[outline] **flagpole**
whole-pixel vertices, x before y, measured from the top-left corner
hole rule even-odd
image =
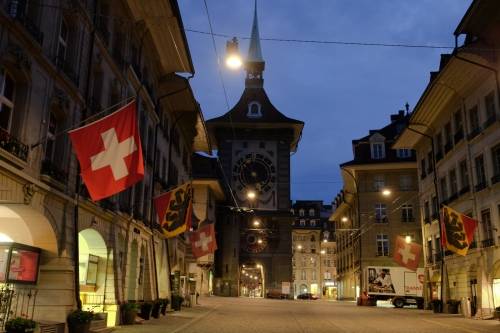
[[[155,178],[155,174],[157,159],[158,158],[157,153],[157,144],[158,138],[159,120],[155,127],[155,135],[153,157],[153,170],[151,179],[150,194],[151,202],[149,206],[149,210],[150,222],[149,224],[152,235],[151,237],[152,241],[153,264],[155,276],[155,284],[156,294],[158,298],[160,297],[159,292],[159,285],[158,278],[159,280],[156,258],[156,253],[154,235],[154,222],[155,218],[153,210],[153,201]]]

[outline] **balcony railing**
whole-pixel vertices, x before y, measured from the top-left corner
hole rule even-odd
[[[490,247],[495,245],[495,242],[493,238],[488,238],[490,239],[486,239],[481,242],[483,248]]]
[[[468,140],[472,140],[474,138],[480,133],[482,129],[479,127],[477,127],[473,129],[468,135],[468,137],[467,135]]]
[[[17,139],[5,130],[0,129],[0,148],[6,151],[20,159],[26,162],[28,157],[29,147]]]
[[[492,177],[491,178],[491,183],[492,185],[495,184],[500,181],[500,173],[498,174],[497,174]]]
[[[30,18],[21,12],[23,6],[21,1],[10,1],[8,4],[8,12],[11,17],[21,24],[32,37],[36,41],[41,45],[43,44],[43,34],[37,24]]]
[[[462,187],[459,192],[459,195],[463,195],[469,192],[470,192],[470,187],[471,186],[467,185],[463,187]]]
[[[61,70],[77,87],[79,85],[79,81],[77,73],[74,70],[74,66],[73,66],[65,59],[56,56],[54,60],[54,62],[57,68]]]
[[[446,143],[444,147],[444,150],[445,154],[452,150],[453,146],[453,143],[450,141]]]
[[[68,179],[68,175],[66,171],[59,167],[57,164],[50,160],[44,160],[42,163],[41,170],[41,174],[46,175],[62,183],[66,183]]]
[[[497,118],[496,114],[491,114],[493,115],[490,115],[483,125],[484,130],[485,129],[490,126],[496,122]]]
[[[481,182],[476,185],[475,186],[475,191],[478,192],[486,188],[487,186],[487,185],[486,181],[483,181]]]
[[[457,131],[454,135],[454,139],[455,145],[459,143],[464,137],[464,133],[463,129],[461,129]]]

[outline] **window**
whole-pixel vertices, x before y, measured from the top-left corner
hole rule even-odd
[[[312,273],[312,280],[315,281],[316,279],[316,270],[313,270]]]
[[[479,156],[475,158],[476,176],[477,183],[476,184],[476,189],[477,191],[482,189],[486,187],[486,175],[485,170],[484,159],[483,155],[479,155]]]
[[[311,227],[315,227],[316,225],[316,220],[312,219],[310,221],[310,225]]]
[[[385,186],[385,180],[384,175],[374,175],[373,180],[373,188],[375,191],[379,191],[383,189]]]
[[[410,175],[402,175],[399,177],[400,189],[400,190],[405,191],[413,190],[412,189],[412,176]]]
[[[305,219],[300,219],[300,221],[299,222],[301,227],[304,227],[305,225]]]
[[[492,159],[494,176],[492,182],[495,183],[499,181],[500,179],[500,144],[499,144],[494,147],[491,150]]]
[[[494,233],[491,220],[490,212],[489,208],[485,210],[481,211],[481,222],[483,235],[483,239],[482,243],[483,247],[487,247],[495,245],[494,238]]]
[[[300,209],[299,212],[299,216],[302,217],[306,214],[305,213],[304,209]]]
[[[479,107],[475,106],[469,110],[469,114],[470,130],[471,133],[476,131],[479,130],[479,117],[478,108]]]
[[[435,146],[436,160],[440,160],[442,158],[443,152],[443,148],[442,137],[441,133],[439,133],[436,135],[435,142]]]
[[[411,150],[409,149],[398,149],[396,153],[398,158],[407,158],[411,157]]]
[[[384,234],[379,234],[376,236],[377,254],[379,256],[388,256],[389,254],[389,244],[388,235]]]
[[[434,158],[431,150],[431,152],[428,153],[428,159],[427,157],[428,165],[427,174],[431,174],[433,172],[434,162]]]
[[[12,113],[14,108],[15,90],[15,82],[8,72],[2,69],[0,73],[0,128],[10,133],[10,129],[12,120]]]
[[[414,220],[413,217],[413,206],[409,204],[404,204],[401,206],[402,220],[404,222],[411,222]]]
[[[452,135],[451,123],[449,122],[446,124],[445,125],[443,133],[445,142],[445,152],[448,152],[452,147],[453,146]]]
[[[88,258],[87,273],[85,283],[87,285],[91,285],[95,286],[97,283],[98,267],[99,257],[91,254],[89,254]]]
[[[47,137],[45,155],[45,159],[48,160],[53,161],[54,157],[56,141],[56,137],[57,129],[58,126],[56,118],[53,112],[51,112],[49,116],[49,120],[47,132]]]
[[[57,57],[56,62],[58,66],[64,66],[66,60],[68,44],[68,37],[69,33],[68,27],[66,21],[62,18],[61,22],[57,45]]]
[[[310,217],[314,217],[315,215],[315,210],[311,208],[310,210],[309,208],[309,215]]]
[[[261,108],[261,107],[260,103],[254,101],[248,104],[248,108],[247,117],[252,118],[258,118],[262,117]]]
[[[375,215],[377,222],[386,222],[386,204],[380,203],[376,203],[375,206]]]
[[[314,235],[311,235],[310,241],[313,242],[317,241],[316,240]]]
[[[429,201],[425,201],[424,204],[424,221],[427,223],[431,222],[430,221],[430,212]]]
[[[440,186],[441,196],[442,200],[447,200],[448,196],[448,192],[447,183],[446,177],[442,177],[440,180]]]
[[[301,272],[301,278],[302,280],[306,280],[307,278],[306,272],[307,271],[303,270]]]
[[[469,177],[467,165],[466,160],[462,160],[459,164],[460,175],[461,187],[461,192],[465,192],[465,190],[468,190],[469,186]]]
[[[421,170],[421,177],[422,179],[426,177],[426,161],[424,157],[421,161],[420,172]]]
[[[439,209],[438,198],[435,196],[433,196],[432,199],[432,219],[438,219],[439,217]]]
[[[373,159],[381,159],[385,158],[385,148],[384,143],[372,143],[371,146],[371,154]]]
[[[463,136],[463,121],[461,112],[460,110],[456,112],[453,117],[454,118],[455,138],[455,143],[457,143]]]
[[[495,95],[493,91],[492,91],[485,97],[485,101],[486,117],[488,123],[490,122],[488,121],[494,120],[496,115],[495,102]]]
[[[449,173],[450,187],[450,196],[453,196],[457,194],[458,192],[458,184],[457,180],[456,171],[454,167],[453,169],[451,169]]]

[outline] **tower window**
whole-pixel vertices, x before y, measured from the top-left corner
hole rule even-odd
[[[262,117],[261,107],[260,103],[254,101],[248,104],[248,108],[247,117],[252,118],[258,118]]]

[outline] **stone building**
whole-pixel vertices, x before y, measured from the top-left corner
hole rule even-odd
[[[219,211],[221,219],[217,229],[219,249],[216,253],[216,267],[215,294],[230,296],[246,295],[263,297],[268,293],[281,292],[283,282],[290,284],[292,278],[291,259],[290,168],[290,153],[296,151],[304,123],[287,117],[273,106],[263,87],[264,82],[263,75],[265,64],[262,55],[258,28],[257,13],[255,9],[251,40],[246,65],[245,89],[238,103],[224,115],[206,121],[212,144],[216,146],[225,177],[229,182],[232,190],[227,205]]]
[[[416,162],[414,152],[408,149],[390,149],[396,138],[407,125],[409,116],[403,110],[398,113],[391,116],[391,123],[381,129],[370,130],[369,135],[357,140],[353,140],[354,159],[340,165],[343,182],[343,188],[334,200],[332,214],[330,218],[336,225],[338,290],[338,299],[353,299],[366,289],[363,277],[364,268],[368,266],[396,266],[392,259],[394,242],[397,236],[410,236],[414,242],[421,243],[419,219]]]
[[[335,278],[336,274],[335,262],[335,237],[333,229],[333,224],[328,221],[331,211],[331,206],[325,206],[322,201],[302,200],[297,200],[292,206],[292,213],[294,217],[292,228],[292,250],[293,256],[292,260],[294,297],[304,293],[310,293],[318,297],[336,298]]]
[[[419,189],[424,250],[426,261],[426,300],[442,299],[445,304],[448,299],[458,300],[469,299],[471,303],[471,314],[476,317],[488,317],[494,308],[500,306],[500,216],[500,123],[498,73],[500,65],[493,51],[500,43],[498,33],[500,26],[496,16],[500,9],[500,3],[492,1],[474,1],[455,30],[455,38],[465,40],[452,54],[441,55],[439,70],[431,73],[430,81],[409,120],[409,126],[395,143],[396,148],[411,148],[416,150],[419,169],[420,185]],[[446,205],[479,221],[472,246],[465,257],[441,251],[440,240],[439,213],[441,205]]]
[[[34,306],[34,319],[64,323],[68,312],[81,300],[83,308],[106,313],[108,326],[119,322],[119,304],[130,300],[141,301],[170,296],[169,269],[186,272],[187,263],[183,261],[185,241],[180,238],[167,243],[156,227],[157,223],[151,203],[154,195],[172,186],[190,179],[192,151],[209,151],[207,136],[203,129],[203,118],[186,79],[176,74],[194,72],[176,1],[156,2],[147,6],[143,2],[114,0],[82,1],[55,1],[45,7],[42,2],[2,0],[0,4],[0,136],[0,236],[2,241],[12,241],[41,249],[39,274],[36,282],[30,285],[11,283],[3,285],[2,294],[13,288],[17,292],[12,304],[24,304],[28,313]],[[146,175],[142,182],[114,197],[96,202],[90,200],[84,186],[79,185],[77,163],[65,131],[110,113],[134,98],[137,102]],[[159,15],[165,16],[165,20],[150,19]]]

